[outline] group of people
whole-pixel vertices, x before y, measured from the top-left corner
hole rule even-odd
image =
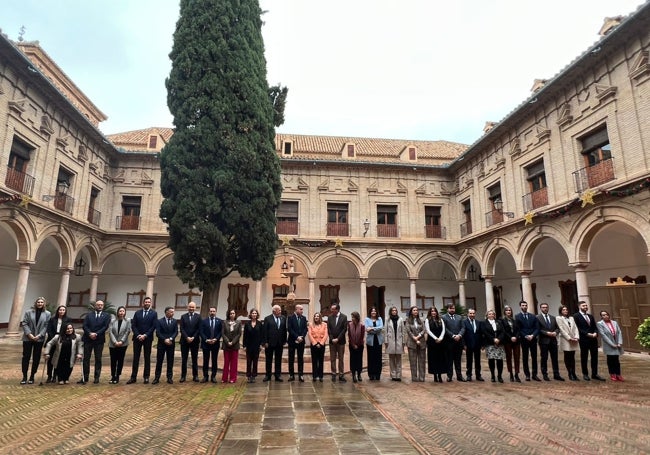
[[[493,310],[488,310],[485,320],[477,320],[475,309],[469,309],[465,318],[457,314],[453,303],[442,316],[434,306],[421,319],[418,307],[411,307],[406,318],[401,317],[396,307],[391,307],[385,324],[375,307],[362,322],[359,312],[352,312],[350,320],[340,310],[339,303],[332,303],[326,322],[320,313],[315,313],[310,323],[303,314],[303,307],[296,304],[294,314],[285,317],[279,305],[272,306],[272,313],[262,320],[257,310],[252,308],[244,325],[238,319],[234,309],[228,310],[225,320],[218,319],[215,307],[211,307],[205,319],[196,313],[196,303],[190,302],[180,320],[174,318],[174,308],[167,306],[161,319],[153,308],[151,298],[145,297],[142,306],[129,321],[126,317],[126,308],[120,305],[114,318],[104,311],[104,303],[99,299],[83,321],[83,335],[77,334],[64,306],[59,306],[54,317],[45,307],[45,298],[39,297],[23,319],[22,384],[33,384],[43,350],[47,365],[47,382],[68,383],[76,361],[82,361],[82,378],[77,383],[86,384],[90,377],[90,359],[95,356],[93,383],[99,383],[102,367],[102,354],[107,336],[109,341],[111,384],[119,383],[129,342],[133,342],[133,361],[128,385],[137,382],[141,356],[143,360],[143,382],[149,384],[152,346],[155,332],[157,340],[157,353],[152,385],[161,381],[163,364],[166,360],[166,381],[172,385],[176,339],[180,338],[181,362],[181,382],[188,380],[188,362],[191,357],[191,378],[193,382],[216,383],[218,352],[224,350],[221,383],[237,382],[239,351],[243,346],[246,354],[246,376],[248,383],[257,381],[259,352],[264,349],[266,359],[264,381],[282,381],[282,360],[284,345],[288,350],[288,381],[304,381],[304,351],[308,344],[311,351],[312,381],[323,381],[326,345],[330,347],[330,368],[332,381],[346,382],[344,360],[347,343],[350,357],[350,371],[353,382],[362,381],[363,351],[367,352],[367,373],[370,381],[381,380],[383,351],[388,355],[391,381],[402,381],[402,354],[407,350],[412,382],[424,382],[426,372],[434,376],[434,382],[451,382],[455,371],[457,381],[484,381],[481,370],[481,353],[485,350],[492,382],[503,382],[504,360],[512,382],[520,382],[520,364],[526,381],[539,381],[537,356],[538,346],[541,357],[540,367],[543,380],[565,381],[559,370],[558,352],[562,350],[569,380],[577,381],[575,353],[579,349],[583,380],[604,380],[598,373],[598,346],[601,339],[612,381],[622,381],[619,357],[623,352],[621,329],[606,311],[601,311],[599,323],[588,312],[588,303],[579,301],[580,311],[570,317],[568,307],[561,307],[559,316],[549,315],[549,304],[541,303],[539,315],[529,314],[527,301],[520,302],[520,312],[515,316],[511,307],[505,306],[503,318],[497,318]],[[461,359],[464,351],[466,358],[466,375],[462,374]],[[199,375],[199,347],[203,352],[201,377]],[[549,356],[551,360],[551,371],[547,370]]]

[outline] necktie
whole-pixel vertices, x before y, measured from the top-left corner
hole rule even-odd
[[[548,315],[546,313],[545,318],[547,327],[550,328],[550,320]]]
[[[171,326],[171,319],[169,319],[167,321],[169,326],[170,324]]]
[[[590,325],[590,321],[589,317],[585,312],[584,314],[584,318],[588,325]]]
[[[475,322],[474,320],[471,321],[473,332],[476,333],[476,329]]]
[[[298,329],[300,329],[301,322],[299,317],[297,317],[296,316]]]
[[[455,315],[452,314],[451,318],[453,319],[451,320],[455,320]]]
[[[97,312],[96,315],[97,320],[100,316],[100,312]]]
[[[214,337],[214,318],[211,318],[210,320],[211,336],[212,337]]]
[[[276,323],[278,330],[280,327],[280,319],[278,318],[276,318]]]
[[[144,314],[144,318],[146,318],[148,314],[148,310],[145,310],[143,314]]]

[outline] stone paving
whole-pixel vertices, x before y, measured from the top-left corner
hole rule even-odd
[[[104,373],[101,385],[39,385],[40,373],[34,385],[20,386],[20,342],[0,338],[0,454],[17,454],[310,454],[314,453],[367,454],[375,453],[408,454],[587,454],[602,453],[637,454],[650,453],[650,355],[626,355],[621,359],[626,382],[565,382],[481,383],[434,383],[429,375],[425,383],[411,383],[405,361],[403,383],[391,382],[385,372],[381,382],[370,382],[364,377],[363,383],[334,383],[326,376],[324,383],[303,382],[277,382],[246,384],[242,377],[236,385],[184,383],[147,385],[108,384],[108,355],[104,359]],[[128,378],[130,358],[128,353],[123,378]],[[606,372],[605,358],[600,356],[601,375]],[[80,368],[76,366],[72,377],[80,377]],[[179,362],[177,358],[175,370],[178,379]]]

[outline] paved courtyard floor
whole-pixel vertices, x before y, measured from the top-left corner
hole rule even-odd
[[[40,385],[40,369],[34,385],[20,385],[20,342],[0,338],[0,454],[235,454],[488,454],[650,454],[650,355],[626,355],[621,359],[626,382],[552,382],[495,383],[434,383],[429,375],[425,383],[410,383],[408,362],[404,362],[404,381],[392,383],[385,372],[380,383],[365,380],[359,384],[332,382],[329,377],[314,384],[308,375],[305,382],[277,382],[246,384],[243,378],[235,385],[186,383],[125,385],[130,371],[130,358],[128,354],[122,383],[115,385],[108,384],[108,355],[105,360],[101,384]],[[600,355],[601,375],[606,377],[605,359]],[[75,367],[73,379],[81,378],[80,367]],[[175,372],[178,379],[179,362],[176,358]],[[485,364],[484,377],[489,377]]]

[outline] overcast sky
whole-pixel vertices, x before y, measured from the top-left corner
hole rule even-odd
[[[285,123],[278,131],[284,133],[453,141],[469,144],[479,138],[486,121],[499,121],[529,96],[534,78],[551,78],[594,43],[605,17],[630,14],[644,1],[640,0],[381,0],[262,0],[266,52],[269,84],[282,83],[290,88]],[[110,118],[99,126],[107,134],[155,126],[172,126],[172,119],[167,108],[164,81],[169,72],[172,35],[179,11],[178,0],[3,0],[0,27],[10,39],[17,40],[21,26],[25,27],[24,40],[36,40],[85,94]]]

